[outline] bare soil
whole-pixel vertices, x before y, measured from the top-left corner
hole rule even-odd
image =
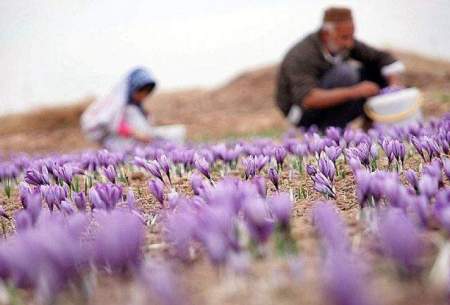
[[[290,128],[275,105],[274,98],[277,64],[250,70],[242,73],[222,86],[211,89],[188,89],[169,92],[158,92],[148,100],[147,107],[153,115],[156,124],[167,124],[180,123],[186,125],[189,139],[195,140],[216,139],[233,136],[251,135],[265,133],[279,133]],[[66,152],[88,148],[96,146],[84,139],[79,128],[79,118],[84,109],[94,99],[90,97],[69,106],[49,108],[27,113],[2,117],[0,128],[0,150],[5,153],[21,151],[35,153],[42,153],[51,151]],[[438,116],[450,110],[450,62],[431,59],[404,52],[394,52],[405,63],[407,70],[405,77],[406,84],[419,87],[423,91],[425,99],[424,112],[427,116]]]

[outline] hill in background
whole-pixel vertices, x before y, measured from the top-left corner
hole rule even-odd
[[[154,115],[155,124],[168,124],[181,123],[187,126],[189,138],[193,140],[215,139],[233,136],[245,136],[264,133],[278,133],[290,128],[274,105],[275,80],[278,65],[269,66],[244,72],[224,85],[213,89],[191,89],[157,93],[151,97],[147,107]],[[36,153],[54,151],[65,152],[84,149],[95,146],[84,139],[79,129],[79,117],[83,111],[94,98],[87,98],[70,106],[46,108],[28,113],[4,116],[0,128],[0,150],[6,153],[17,151]],[[450,110],[450,62],[431,59],[403,52],[394,52],[405,64],[408,69],[404,79],[409,86],[417,86],[423,90],[425,98],[424,112],[428,116],[438,116]]]

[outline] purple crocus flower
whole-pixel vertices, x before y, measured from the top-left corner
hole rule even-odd
[[[156,161],[149,161],[151,162],[146,162],[146,163],[145,167],[148,172],[163,182],[164,182],[161,171],[160,170],[159,163]]]
[[[406,154],[406,149],[404,144],[397,140],[394,140],[390,143],[392,143],[391,150],[392,148],[392,153],[395,158],[399,162],[403,164]]]
[[[145,267],[140,271],[140,276],[145,293],[147,293],[150,300],[149,304],[153,304],[155,303],[163,305],[182,305],[189,304],[180,284],[177,280],[177,275],[167,266],[160,263],[153,262],[151,263],[147,263]]]
[[[351,157],[347,157],[348,163],[351,169],[354,174],[358,171],[363,169],[363,167],[361,161],[357,158]]]
[[[20,173],[20,171],[17,165],[14,164],[9,162],[1,162],[0,165],[0,181],[4,181],[10,179],[14,179],[18,177]]]
[[[62,181],[63,181],[69,185],[70,185],[73,179],[74,175],[80,173],[80,169],[74,167],[73,165],[69,164],[65,164],[61,166],[57,165],[53,167],[53,171],[52,171],[56,177]]]
[[[270,168],[268,172],[268,176],[270,181],[272,182],[278,192],[279,190],[279,176],[278,171],[274,168]]]
[[[306,166],[306,170],[308,174],[308,175],[313,176],[317,173],[317,171],[315,167],[313,165],[309,164]]]
[[[266,181],[264,177],[259,176],[255,176],[252,180],[252,181],[255,186],[257,190],[259,195],[263,198],[265,198],[267,195]]]
[[[413,145],[417,151],[424,161],[426,161],[423,147],[422,143],[417,137],[413,136],[410,140]]]
[[[323,139],[316,133],[315,132],[312,136],[306,137],[306,134],[305,137],[306,143],[308,146],[309,152],[313,154],[319,155],[320,153],[324,148],[325,144]]]
[[[356,171],[355,177],[356,183],[357,194],[358,200],[362,208],[365,207],[366,203],[369,199],[371,195],[371,187],[372,177],[371,173],[363,169]]]
[[[16,213],[14,217],[15,219],[15,225],[17,232],[21,232],[26,230],[31,227],[32,227],[33,223],[32,217],[30,215],[26,210],[20,210],[20,211]]]
[[[292,213],[293,205],[292,201],[290,199],[289,194],[284,192],[285,193],[279,193],[272,196],[269,200],[268,204],[271,211],[274,217],[279,224],[283,227],[287,227]]]
[[[254,156],[254,160],[256,172],[260,172],[265,166],[269,161],[270,160],[268,156],[260,155],[256,155],[258,156]]]
[[[113,165],[109,165],[108,167],[103,169],[103,172],[105,176],[110,182],[114,184],[116,181],[117,174],[116,170]]]
[[[42,166],[40,171],[32,168],[27,170],[24,179],[28,184],[37,186],[44,185],[48,185],[49,183],[49,176],[47,168],[44,166]]]
[[[167,159],[166,155],[161,155],[158,159],[158,161],[159,165],[164,172],[168,178],[170,183],[171,183],[170,168],[170,166],[168,158]]]
[[[423,172],[424,176],[425,174],[435,178],[438,182],[439,186],[442,186],[443,184],[442,169],[442,164],[440,159],[435,159],[433,160],[423,168]]]
[[[434,208],[434,213],[436,217],[440,222],[443,227],[443,228],[447,230],[447,232],[450,232],[450,188],[446,188],[441,190],[436,194],[435,200],[436,202]]]
[[[319,192],[323,194],[332,198],[336,198],[336,195],[331,182],[327,177],[320,172],[318,172],[318,173],[311,177],[314,183],[314,189]]]
[[[199,159],[195,160],[194,164],[197,170],[208,179],[211,180],[210,169],[210,164],[203,158],[197,158]]]
[[[189,211],[182,211],[179,213],[169,213],[164,221],[164,236],[167,241],[175,251],[175,253],[180,259],[188,261],[190,257],[189,249],[194,237],[194,232],[197,224],[196,217]]]
[[[327,259],[324,265],[324,286],[326,294],[333,304],[340,305],[372,305],[376,303],[371,298],[368,290],[367,279],[364,278],[363,270],[358,264],[358,259],[342,252],[333,252],[327,256]]]
[[[61,210],[64,214],[69,215],[73,214],[75,212],[70,202],[66,200],[63,200],[61,203]]]
[[[109,183],[98,183],[90,190],[89,195],[94,208],[101,209],[111,210],[115,208],[117,204],[120,200],[122,196],[123,191],[121,187],[117,185]]]
[[[404,174],[409,184],[413,187],[416,192],[418,191],[418,182],[417,175],[415,171],[411,169],[409,169],[405,171]]]
[[[243,163],[244,167],[245,178],[248,179],[256,175],[256,167],[254,159],[255,158],[251,156],[242,160],[242,165]]]
[[[380,220],[379,227],[379,233],[380,241],[386,255],[390,257],[406,272],[412,272],[418,265],[418,260],[422,254],[423,248],[419,235],[419,233],[415,226],[401,210],[393,208],[387,211]]]
[[[265,202],[261,199],[258,198],[253,200],[247,200],[244,205],[244,213],[246,224],[250,234],[251,238],[255,241],[259,243],[265,243],[270,236],[274,228],[272,219],[270,218],[268,209]]]
[[[100,197],[97,191],[93,188],[91,188],[88,195],[90,201],[92,205],[92,209],[105,210],[107,209],[107,207],[105,203]]]
[[[157,180],[153,179],[149,181],[148,186],[150,191],[157,200],[161,205],[162,206],[164,206],[164,184],[159,180]]]
[[[227,149],[222,157],[223,161],[229,164],[232,164],[232,162],[236,162],[243,149],[241,145],[236,145],[235,147],[231,149]]]
[[[381,143],[381,147],[382,147],[388,159],[389,165],[393,162],[395,158],[394,149],[394,142],[389,139],[385,138]]]
[[[421,227],[426,228],[427,228],[430,220],[431,214],[431,213],[428,207],[428,199],[424,196],[416,196],[418,197],[412,199],[411,202],[411,206],[412,206],[417,218],[417,221]]]
[[[57,185],[42,185],[40,188],[42,195],[48,206],[51,212],[53,210],[55,206],[56,206],[59,210],[61,201],[62,201],[67,198],[67,189],[64,187]]]
[[[76,281],[79,280],[80,273],[86,266],[88,256],[79,239],[80,235],[73,233],[79,230],[79,223],[77,224],[69,217],[66,223],[60,221],[60,217],[54,216],[58,213],[53,213],[42,219],[39,225],[32,229],[28,230],[19,229],[18,233],[12,238],[7,241],[2,247],[1,257],[4,253],[7,258],[6,264],[9,270],[7,280],[12,282],[15,286],[23,288],[34,288],[38,297],[42,300],[49,303],[53,303],[56,295],[60,291],[72,280]],[[30,252],[34,257],[30,260]]]
[[[31,218],[33,225],[37,220],[41,212],[42,207],[42,203],[41,194],[37,191],[31,191],[31,192],[24,194],[25,198],[24,199],[26,210],[29,214]]]
[[[198,195],[197,196],[202,194],[205,188],[205,186],[203,178],[199,175],[195,173],[193,173],[190,178],[191,187],[194,193],[194,195]]]
[[[291,149],[293,154],[299,157],[303,157],[307,155],[308,153],[308,148],[306,144],[302,143],[298,143],[294,145],[293,145]]]
[[[277,146],[274,150],[274,156],[277,163],[277,166],[280,168],[282,168],[284,161],[287,155],[287,153],[286,149],[282,146]]]
[[[350,244],[347,236],[345,227],[343,222],[341,218],[335,210],[334,205],[330,202],[318,202],[314,205],[313,212],[313,223],[315,228],[319,234],[321,239],[324,244],[325,250],[333,252],[341,252],[348,253],[350,248]]]
[[[420,179],[418,183],[418,187],[420,194],[422,194],[428,197],[429,198],[431,198],[437,193],[439,185],[438,184],[438,180],[435,178],[427,174],[424,174]]]
[[[430,161],[434,158],[434,157],[439,158],[441,153],[441,150],[437,142],[433,139],[430,137],[426,136],[422,138],[421,139],[422,143],[422,147],[428,154]]]
[[[326,156],[334,163],[335,163],[337,159],[338,159],[342,152],[342,148],[341,148],[337,146],[331,146],[329,147],[325,147],[324,151],[325,151]]]
[[[411,202],[411,197],[404,186],[399,180],[397,176],[390,175],[379,181],[382,185],[381,189],[383,190],[385,197],[390,203],[394,207],[403,208],[405,209],[408,202]]]
[[[76,206],[79,211],[84,212],[86,209],[86,198],[83,192],[73,192],[72,196],[72,200],[73,200]]]
[[[122,272],[130,269],[132,270],[140,266],[143,257],[142,250],[145,241],[144,234],[144,227],[140,218],[127,210],[121,209],[116,209],[107,214],[103,213],[96,214],[96,220],[98,227],[93,236],[94,240],[94,260],[97,267],[102,268],[116,272]]]
[[[327,137],[333,141],[336,143],[334,144],[339,144],[341,137],[341,129],[340,129],[336,127],[328,127],[325,132]]]
[[[329,159],[327,158],[320,158],[318,162],[319,169],[322,174],[323,174],[332,182],[334,181],[336,170],[334,163]]]
[[[127,206],[129,210],[135,210],[136,208],[136,198],[135,198],[133,190],[130,188],[129,188],[127,194],[127,196],[126,200]]]
[[[236,239],[234,221],[235,221],[234,210],[232,206],[216,203],[214,206],[204,205],[198,210],[196,217],[197,221],[194,234],[196,240],[201,243],[203,247],[206,251],[211,262],[215,265],[221,265],[226,262],[231,251],[233,250],[237,251],[239,247]],[[220,203],[223,200],[219,200]]]

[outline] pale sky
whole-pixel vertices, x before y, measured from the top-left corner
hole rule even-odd
[[[1,0],[0,6],[0,65],[3,71],[0,87],[0,113],[25,110],[43,105],[71,101],[90,94],[101,95],[108,91],[123,74],[136,65],[148,66],[154,73],[160,83],[159,90],[169,90],[174,88],[219,86],[237,74],[250,68],[278,62],[289,48],[304,35],[317,28],[324,8],[332,4],[343,4],[353,8],[357,26],[357,37],[376,46],[400,48],[437,57],[450,59],[450,0],[349,1],[251,0],[245,2],[236,0],[220,1],[197,0],[183,1],[168,0],[164,1],[131,0],[127,1],[97,0]]]

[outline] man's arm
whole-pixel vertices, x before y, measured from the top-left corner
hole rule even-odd
[[[403,82],[401,76],[405,69],[403,63],[398,60],[394,57],[388,52],[374,48],[358,40],[355,40],[355,45],[351,52],[351,57],[362,62],[364,65],[368,65],[380,69],[381,73],[385,78],[389,85],[390,86],[402,86]]]
[[[376,95],[380,89],[376,83],[365,81],[349,87],[338,88],[332,89],[325,89],[315,88],[310,91],[305,97],[302,102],[303,107],[306,109],[321,109],[326,108],[347,102],[352,102],[360,98],[364,98]]]

